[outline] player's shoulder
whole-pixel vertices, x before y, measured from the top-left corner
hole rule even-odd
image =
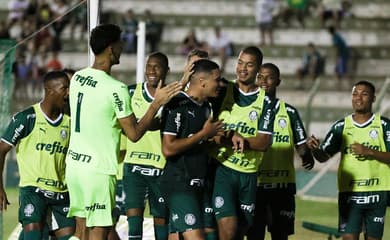
[[[381,123],[382,125],[387,127],[390,128],[390,119],[384,116],[380,116]]]
[[[177,108],[184,105],[190,100],[189,97],[185,92],[181,91],[168,102],[165,106],[167,108],[171,108],[169,109],[176,108]]]
[[[336,121],[333,124],[332,122],[332,126],[331,129],[336,130],[342,130],[344,128],[345,122],[345,118],[341,119],[340,119]]]
[[[24,122],[30,120],[35,120],[36,116],[36,114],[35,110],[33,106],[30,106],[16,113],[12,116],[12,120],[15,121],[22,121]]]

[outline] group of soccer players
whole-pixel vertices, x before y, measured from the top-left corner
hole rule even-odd
[[[15,145],[20,176],[20,198],[19,221],[23,224],[23,239],[42,239],[49,209],[56,227],[51,226],[57,239],[119,239],[112,227],[120,214],[127,215],[129,239],[142,239],[145,199],[149,202],[150,212],[154,220],[154,234],[156,239],[244,239],[264,239],[267,225],[273,239],[287,239],[294,231],[295,207],[295,192],[294,147],[302,160],[302,166],[310,171],[314,165],[313,157],[322,162],[341,151],[339,174],[339,227],[344,239],[358,239],[362,230],[368,239],[381,239],[390,183],[388,176],[390,157],[390,123],[388,119],[372,113],[372,104],[375,100],[375,87],[366,81],[357,82],[352,88],[352,114],[334,124],[322,144],[313,135],[308,138],[297,110],[276,96],[277,88],[281,83],[279,67],[271,63],[262,64],[263,56],[259,48],[251,46],[241,50],[237,59],[235,81],[227,81],[221,76],[218,64],[208,59],[207,53],[197,49],[189,54],[182,80],[168,84],[164,83],[169,71],[168,57],[160,52],[149,54],[145,67],[145,82],[128,87],[110,76],[112,65],[119,64],[122,50],[121,29],[113,24],[98,25],[91,33],[90,45],[95,57],[93,65],[76,72],[70,80],[64,72],[50,72],[44,78],[45,95],[42,101],[18,113],[14,116],[0,142],[0,167],[3,168],[6,154]],[[0,178],[0,208],[5,210],[9,201]],[[115,191],[124,205],[115,208]],[[122,181],[116,181],[119,170],[124,171]],[[69,101],[70,117],[63,113]],[[117,164],[123,160],[123,166],[120,170]]]

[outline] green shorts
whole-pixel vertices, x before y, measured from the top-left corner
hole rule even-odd
[[[107,175],[89,171],[80,172],[80,169],[71,169],[67,168],[66,175],[66,181],[67,181],[70,198],[70,207],[68,216],[70,217],[74,216],[82,218],[86,218],[86,226],[91,227],[100,226],[98,227],[112,226],[113,222],[112,215],[112,211],[115,205],[115,197],[116,175]]]
[[[178,192],[170,192],[167,198],[167,202],[169,210],[169,222],[170,232],[184,232],[189,230],[200,229],[204,228],[203,218],[204,218],[203,212],[202,201],[202,194],[198,191],[178,191]]]
[[[339,229],[340,233],[358,233],[362,232],[362,226],[364,225],[367,236],[380,239],[382,238],[384,229],[384,220],[387,204],[387,192],[383,191],[378,191],[376,192],[351,192],[339,193]]]
[[[69,196],[68,192],[58,193],[41,189],[36,187],[30,186],[25,187],[21,187],[19,190],[19,222],[24,226],[30,223],[37,223],[46,222],[48,214],[49,212],[52,216],[52,218],[56,224],[55,229],[60,229],[66,227],[75,227],[75,222],[73,218],[68,218],[67,216],[69,209]]]
[[[265,189],[258,187],[257,191],[255,213],[254,222],[251,231],[258,231],[261,227],[261,231],[265,231],[265,227],[268,226],[268,232],[278,232],[283,231],[286,235],[290,235],[294,234],[295,206],[295,195],[293,191],[288,191],[288,188],[276,189]]]
[[[226,167],[222,165],[219,165],[216,171],[213,194],[213,207],[217,221],[222,218],[227,217],[236,216],[240,226],[248,226],[252,225],[255,207],[257,183],[257,173],[242,173]]]
[[[161,192],[160,187],[158,182],[160,174],[156,174],[156,176],[145,175],[145,173],[157,173],[163,173],[161,169],[140,165],[126,163],[124,164],[123,179],[123,185],[125,196],[125,212],[129,209],[136,208],[145,208],[145,200],[148,199],[149,203],[150,210],[150,214],[155,217],[159,217],[166,218],[167,214],[167,211],[164,199]]]

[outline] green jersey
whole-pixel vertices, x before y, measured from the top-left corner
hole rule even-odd
[[[168,103],[164,106],[162,118],[162,134],[173,135],[179,138],[186,138],[202,130],[204,124],[211,114],[211,107],[209,103],[205,102],[202,104],[196,102],[184,92],[181,92]],[[162,177],[165,179],[169,179],[173,178],[177,181],[183,180],[182,181],[196,178],[205,179],[207,170],[209,157],[208,150],[205,146],[203,141],[183,152],[171,157],[167,158],[167,162]]]
[[[166,161],[161,151],[161,145],[160,130],[154,130],[154,131],[149,130],[145,134],[138,142],[134,143],[128,139],[127,141],[126,154],[124,162],[128,163],[152,166],[156,168],[163,169],[165,165]],[[140,119],[147,111],[154,98],[149,94],[145,83],[141,83],[130,87],[131,101],[131,105],[135,115],[137,119]]]
[[[295,108],[278,99],[275,109],[277,111],[275,115],[273,141],[272,145],[264,154],[262,163],[260,165],[258,173],[258,184],[275,184],[275,187],[288,187],[285,185],[291,183],[295,186],[294,152],[294,147],[303,144],[305,144],[307,136],[302,122],[298,112]]]
[[[69,98],[71,109],[71,137],[67,159],[67,166],[83,171],[86,169],[100,173],[112,175],[116,175],[118,171],[118,160],[120,144],[120,138],[121,128],[118,119],[127,117],[133,113],[130,104],[130,99],[126,85],[118,81],[103,71],[91,68],[85,68],[75,73],[71,80],[69,92]]]
[[[382,117],[377,114],[373,114],[371,118],[364,124],[359,124],[353,121],[352,115],[348,116],[344,119],[340,120],[333,124],[324,141],[320,146],[321,149],[331,156],[338,152],[341,152],[341,156],[338,174],[338,187],[340,192],[356,192],[379,191],[386,191],[390,190],[390,168],[388,164],[382,163],[376,160],[352,154],[350,145],[355,142],[360,143],[375,150],[384,152],[390,150],[390,120],[386,118]]]
[[[42,111],[39,104],[36,104],[31,107],[24,110],[18,113],[13,117],[2,138],[2,141],[16,147],[16,155],[18,164],[20,179],[19,187],[34,186],[47,190],[57,192],[64,192],[68,190],[65,181],[65,157],[68,149],[70,126],[69,116],[61,114],[55,121],[50,120]]]
[[[241,90],[235,86],[235,84],[230,82],[227,87],[225,97],[222,104],[219,116],[219,119],[223,119],[225,131],[232,130],[237,132],[244,137],[255,137],[259,133],[272,134],[273,127],[274,113],[272,109],[275,103],[265,96],[265,91],[260,88],[254,92],[248,93],[241,92]],[[251,173],[257,172],[260,163],[262,159],[263,153],[259,151],[251,150],[246,150],[242,153],[238,152],[234,152],[231,148],[222,147],[218,151],[216,158],[225,166],[240,172]]]

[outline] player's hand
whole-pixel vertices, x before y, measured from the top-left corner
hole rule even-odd
[[[352,154],[359,157],[363,157],[368,155],[368,151],[370,150],[369,148],[359,143],[355,142],[354,143],[350,145],[351,150]]]
[[[190,80],[191,75],[194,73],[193,66],[194,68],[194,64],[187,64],[184,69],[184,72],[181,80],[180,81],[183,87],[185,87]]]
[[[223,135],[223,122],[222,120],[214,121],[211,115],[205,123],[204,123],[202,131],[203,131],[205,138],[205,140],[211,138],[215,136],[219,136]]]
[[[9,205],[10,204],[8,200],[7,195],[3,187],[1,187],[0,190],[0,211],[7,210],[7,205]]]
[[[163,87],[162,86],[162,81],[160,80],[157,87],[155,94],[155,100],[154,100],[159,106],[160,107],[168,102],[169,102],[170,99],[179,93],[182,89],[182,84],[179,82],[173,82]]]
[[[308,138],[306,142],[306,144],[310,150],[313,150],[319,148],[320,142],[314,135],[312,135],[309,137]]]
[[[302,167],[307,170],[311,170],[314,166],[314,160],[311,156],[311,158],[307,158],[302,160]],[[310,152],[309,154],[311,154]]]
[[[239,152],[243,153],[244,149],[245,142],[245,138],[240,135],[239,133],[235,132],[234,133],[231,139],[232,141],[232,147],[235,152]]]

